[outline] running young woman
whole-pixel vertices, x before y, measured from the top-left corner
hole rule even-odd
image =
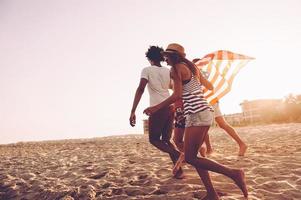
[[[199,72],[199,71],[193,63],[185,58],[185,53],[184,49],[181,45],[174,43],[168,45],[167,49],[164,53],[167,62],[171,67],[171,76],[174,82],[174,90],[171,96],[159,104],[145,109],[144,113],[151,116],[152,115],[162,108],[167,106],[182,98],[184,106],[184,113],[186,118],[185,122],[184,145],[184,151],[185,161],[195,167],[206,189],[207,193],[206,197],[204,199],[216,200],[220,199],[212,184],[208,171],[210,171],[222,174],[232,179],[241,190],[246,198],[248,194],[243,170],[239,169],[230,168],[222,165],[204,157],[197,157],[198,152],[200,145],[202,145],[210,127],[213,121],[213,110],[204,97],[202,91],[202,85],[207,81]]]
[[[240,137],[236,131],[224,118],[219,105],[219,102],[217,102],[213,105],[212,106],[214,110],[214,117],[215,121],[218,125],[221,128],[233,139],[235,140],[239,147],[239,150],[238,155],[240,156],[244,156],[248,147],[246,144]],[[206,137],[205,141],[206,147],[205,153],[200,152],[202,153],[200,154],[211,154],[213,151],[210,141],[209,137]],[[197,58],[192,61],[194,63],[195,63],[199,61],[201,59]],[[206,75],[205,78],[208,79],[208,73],[206,78]],[[204,72],[204,76],[206,73],[207,72]]]

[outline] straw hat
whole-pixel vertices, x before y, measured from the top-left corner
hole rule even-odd
[[[167,53],[165,54],[172,53],[177,53],[183,56],[184,58],[186,54],[185,53],[184,47],[179,44],[176,43],[172,43],[168,45],[166,49],[163,53]]]

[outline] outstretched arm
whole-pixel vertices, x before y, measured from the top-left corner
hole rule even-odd
[[[200,80],[201,84],[205,86],[208,90],[213,90],[214,88],[211,82],[206,79],[202,74],[203,73],[199,73],[200,75]]]
[[[211,82],[209,82],[203,75],[201,70],[199,74],[200,76],[200,80],[201,84],[205,86],[208,90],[213,90],[214,88]],[[202,59],[197,58],[193,60],[193,64],[194,63],[198,62],[198,68],[202,67],[209,63],[209,60],[208,59],[201,61],[200,60]]]
[[[136,118],[135,113],[137,107],[144,92],[144,90],[148,82],[148,80],[143,78],[141,78],[140,81],[138,88],[137,87],[136,91],[132,107],[130,117],[129,119],[130,123],[131,126],[135,126],[136,122]]]

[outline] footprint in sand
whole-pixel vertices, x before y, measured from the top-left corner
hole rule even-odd
[[[105,189],[111,186],[112,184],[108,182],[108,183],[103,184],[102,187],[104,189]]]
[[[141,181],[141,179],[144,179],[148,177],[148,175],[141,175],[138,177]]]
[[[102,172],[102,173],[91,176],[88,178],[95,179],[100,179],[104,177],[108,172]]]
[[[131,160],[127,161],[131,164],[135,164],[136,162]]]
[[[156,190],[151,194],[158,195],[167,194],[168,192],[169,191],[160,190],[162,189],[158,189]]]
[[[146,195],[147,195],[146,191],[145,193],[144,190],[136,187],[134,188],[129,188],[125,189],[125,193],[129,196]]]
[[[113,188],[112,190],[112,194],[117,195],[121,195],[123,193],[123,189],[121,188]]]

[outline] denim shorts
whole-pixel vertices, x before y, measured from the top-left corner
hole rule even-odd
[[[208,110],[205,110],[200,112],[187,115],[185,123],[185,127],[200,126],[211,126],[213,122],[214,117],[214,113],[212,111]]]

